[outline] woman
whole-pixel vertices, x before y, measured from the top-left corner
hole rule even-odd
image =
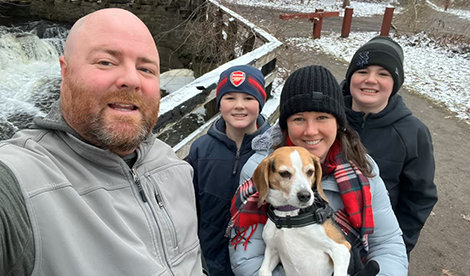
[[[403,101],[402,97],[397,93],[404,80],[403,62],[404,58],[402,47],[389,37],[377,36],[359,48],[353,57],[347,71],[343,87],[347,118],[352,128],[357,131],[363,144],[380,168],[380,175],[384,182],[389,193],[392,206],[402,231],[408,255],[416,244],[421,230],[437,201],[437,190],[434,180],[435,167],[431,134],[425,124],[415,117]]]
[[[348,239],[353,246],[354,266],[350,266],[351,275],[376,275],[378,272],[368,273],[356,264],[362,259],[365,264],[377,264],[381,267],[379,275],[407,275],[408,267],[406,252],[400,229],[391,207],[385,186],[378,174],[377,165],[366,153],[356,132],[349,129],[344,109],[342,93],[335,78],[326,68],[319,66],[308,66],[293,72],[286,81],[281,94],[279,124],[253,140],[253,149],[258,150],[244,166],[244,176],[251,175],[258,163],[274,148],[281,146],[302,146],[321,159],[323,170],[322,186],[332,208],[336,211],[334,217],[343,230],[348,234]],[[232,268],[235,275],[257,275],[263,259],[265,245],[262,239],[262,230],[266,221],[265,208],[255,209],[257,197],[250,181],[246,181],[238,190],[232,201],[232,220],[230,253]],[[362,200],[346,200],[352,194],[342,187],[352,187]],[[275,269],[274,275],[285,275],[280,266]],[[336,180],[335,175],[348,174],[348,179],[340,178]],[[360,210],[359,215],[355,215],[353,209]]]

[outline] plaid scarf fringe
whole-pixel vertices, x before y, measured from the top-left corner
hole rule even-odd
[[[239,243],[244,240],[243,244],[242,245],[244,246],[244,250],[246,251],[249,240],[256,230],[258,226],[258,224],[253,224],[253,225],[246,227],[239,227],[236,235],[231,241],[231,245],[233,245],[235,250],[236,250]],[[247,237],[247,233],[249,233],[248,235]]]
[[[236,229],[236,236],[231,241],[231,245],[234,245],[235,250],[241,241],[245,240],[243,244],[245,250],[251,237],[256,230],[258,223],[265,224],[268,218],[267,213],[268,204],[265,201],[262,206],[258,208],[258,203],[259,195],[251,178],[242,184],[237,190],[232,200],[230,211],[232,216],[231,220],[226,230],[225,237],[231,238],[231,229]]]

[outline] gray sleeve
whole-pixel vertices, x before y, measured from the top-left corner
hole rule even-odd
[[[13,173],[4,163],[0,162],[0,256],[0,275],[6,275],[10,276],[21,275],[31,275],[34,265],[34,244],[32,228],[26,208],[25,202],[23,197],[17,180]]]
[[[257,152],[250,157],[247,161],[242,168],[240,176],[240,185],[251,178],[256,168],[262,160],[268,156],[269,152],[267,151],[259,151],[261,152]]]

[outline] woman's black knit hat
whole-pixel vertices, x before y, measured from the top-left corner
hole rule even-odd
[[[404,55],[402,47],[395,41],[389,37],[383,36],[376,36],[358,49],[354,55],[347,70],[345,81],[346,81],[344,89],[345,94],[350,94],[350,86],[351,78],[354,72],[360,69],[363,69],[369,66],[374,65],[380,66],[386,69],[392,76],[394,83],[393,89],[391,95],[392,96],[396,94],[404,82],[404,71],[403,67]]]
[[[322,112],[333,114],[336,118],[337,122],[340,127],[346,127],[347,123],[342,92],[337,81],[331,72],[327,69],[321,66],[314,65],[301,68],[293,72],[286,81],[282,90],[280,98],[280,111],[279,124],[282,130],[287,130],[287,119],[295,113],[311,111]]]

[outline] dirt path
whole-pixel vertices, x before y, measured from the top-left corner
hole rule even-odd
[[[401,89],[401,94],[414,115],[421,119],[429,128],[432,134],[435,152],[436,166],[436,172],[435,181],[438,187],[439,199],[423,230],[417,245],[411,255],[409,276],[434,276],[438,275],[453,276],[470,276],[470,206],[469,202],[470,192],[470,126],[462,122],[457,121],[451,114],[428,101],[405,89]],[[309,36],[312,32],[312,23],[306,20],[282,21],[278,19],[280,13],[285,13],[285,11],[266,10],[258,8],[246,8],[239,6],[231,6],[230,8],[277,37],[281,41],[288,37]],[[320,52],[302,52],[294,46],[289,46],[284,49],[278,61],[279,66],[291,70],[311,64],[318,64],[329,68],[339,80],[343,78],[348,65],[343,61],[339,61]],[[358,31],[380,31],[382,17],[374,18],[354,18],[351,32]],[[342,20],[337,18],[326,18],[323,23],[323,30],[332,29],[340,33]]]

